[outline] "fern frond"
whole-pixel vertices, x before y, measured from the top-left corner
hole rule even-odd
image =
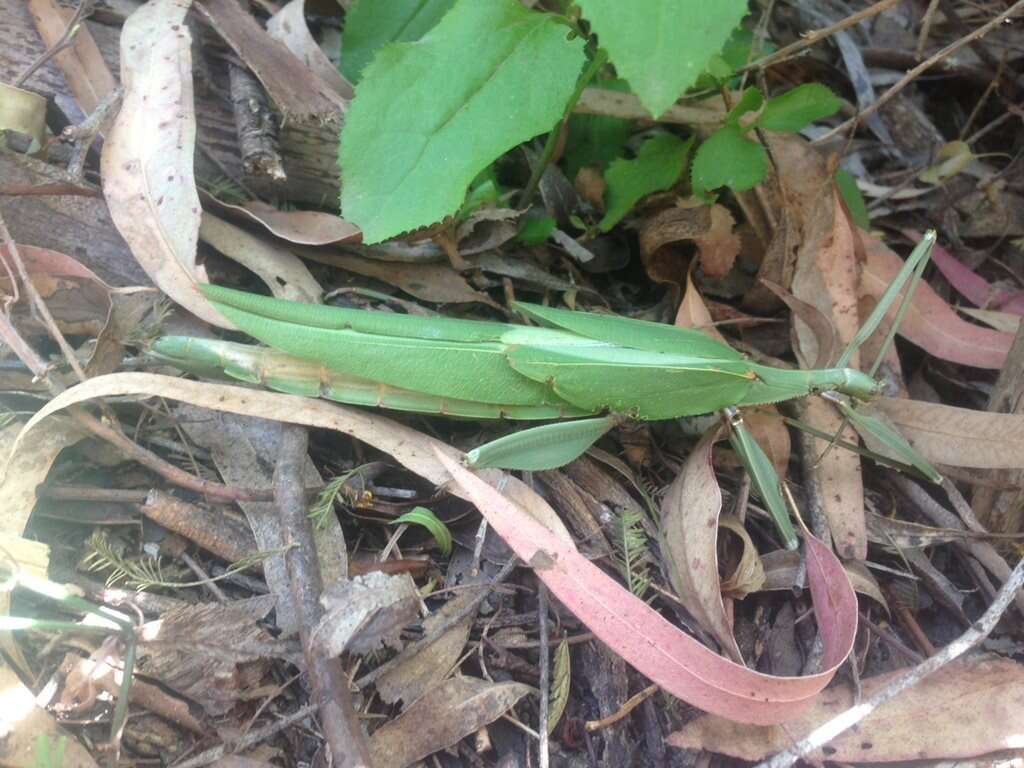
[[[641,512],[623,509],[617,520],[614,541],[616,549],[616,562],[631,592],[642,598],[650,586],[650,578],[648,571],[650,558],[649,553],[649,541],[643,529]]]
[[[348,487],[349,481],[369,465],[365,464],[356,467],[331,479],[325,486],[318,496],[316,502],[309,508],[308,517],[313,520],[317,527],[321,528],[325,525],[333,506],[339,495],[344,494],[346,502],[351,504],[358,500],[356,496],[364,496],[365,493],[359,494],[353,489]]]

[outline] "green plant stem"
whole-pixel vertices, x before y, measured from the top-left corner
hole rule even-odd
[[[598,49],[587,68],[578,80],[576,88],[570,98],[562,118],[548,135],[541,157],[532,172],[527,184],[524,188],[519,200],[519,209],[524,208],[532,197],[538,186],[542,176],[553,156],[561,133],[575,106],[581,97],[584,90],[608,60],[608,54],[602,49]]]

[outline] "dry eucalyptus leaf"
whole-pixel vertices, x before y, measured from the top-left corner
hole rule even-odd
[[[959,467],[1005,469],[1024,468],[1024,415],[998,413],[979,411],[923,401],[881,397],[865,405],[860,409],[873,416],[880,416],[896,426],[914,448],[933,463]]]
[[[369,745],[374,768],[404,768],[442,749],[446,749],[504,714],[524,696],[534,691],[528,686],[515,682],[497,683],[466,677],[454,677],[439,685],[373,734]]]
[[[471,613],[461,621],[450,627],[430,645],[410,658],[397,661],[394,666],[376,680],[375,685],[380,698],[389,704],[402,700],[406,708],[447,676],[463,652],[475,616]],[[472,591],[467,591],[456,595],[423,622],[424,637],[430,637],[435,633],[437,627],[461,611],[478,596]]]
[[[121,78],[125,91],[122,106],[103,148],[101,159],[102,188],[115,224],[137,260],[158,287],[179,304],[211,324],[226,328],[234,327],[214,309],[197,288],[197,282],[207,282],[205,270],[195,262],[201,211],[193,170],[196,129],[192,83],[191,38],[185,19],[191,3],[184,0],[153,0],[139,7],[125,22],[121,37]]]
[[[914,685],[808,758],[843,763],[864,763],[953,759],[965,759],[1001,750],[1019,749],[1024,741],[1024,720],[1020,716],[1024,703],[1024,666],[1011,660],[991,657],[974,657],[948,665]],[[698,748],[755,762],[787,748],[821,724],[856,704],[849,684],[840,684],[822,692],[809,710],[782,726],[759,727],[737,724],[712,715],[697,718],[669,737],[669,743],[676,747]],[[861,680],[860,699],[866,699],[885,686],[903,671]]]
[[[708,431],[691,452],[679,474],[666,492],[661,505],[661,545],[669,566],[669,577],[681,602],[706,631],[710,633],[732,660],[742,664],[742,657],[732,632],[732,628],[723,603],[719,576],[717,544],[722,497],[712,463],[712,448],[722,429],[717,425]]]
[[[732,573],[721,581],[720,589],[723,595],[733,599],[740,600],[750,594],[761,590],[765,581],[765,575],[764,568],[756,547],[742,523],[739,519],[731,515],[725,515],[720,518],[719,527],[729,530],[741,540],[743,547],[742,553]]]
[[[761,555],[761,562],[764,569],[765,579],[761,591],[772,591],[793,590],[801,573],[800,552],[781,549]],[[851,584],[856,592],[872,598],[888,611],[888,605],[875,578],[864,564],[858,561],[847,561],[843,565]]]
[[[354,90],[352,85],[331,62],[312,36],[305,21],[305,0],[293,0],[268,20],[266,28],[270,36],[280,41],[314,73],[340,97],[349,100],[354,97]]]
[[[320,600],[326,612],[313,633],[314,642],[329,656],[337,656],[346,651],[359,654],[369,653],[384,647],[401,648],[401,631],[417,619],[420,599],[414,583],[408,574],[389,575],[379,571],[374,571],[332,585],[324,590]]]
[[[257,200],[252,200],[240,205],[229,204],[204,195],[205,201],[238,218],[255,222],[277,237],[294,244],[316,246],[361,240],[361,232],[357,227],[339,216],[319,211],[295,210],[283,210]]]
[[[317,303],[321,300],[323,290],[302,261],[292,253],[279,245],[260,238],[209,213],[204,211],[199,232],[200,238],[223,254],[255,273],[268,286],[275,297],[288,300]]]

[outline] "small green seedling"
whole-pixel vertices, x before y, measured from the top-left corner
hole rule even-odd
[[[573,460],[623,419],[658,420],[726,411],[732,443],[749,470],[756,490],[766,503],[787,546],[797,545],[774,468],[744,428],[736,409],[826,392],[834,393],[856,426],[892,448],[890,452],[934,479],[939,475],[892,429],[856,412],[855,404],[879,394],[880,384],[870,375],[844,366],[852,353],[877,328],[899,292],[929,254],[936,236],[929,232],[836,367],[817,370],[783,369],[754,363],[729,346],[698,331],[644,321],[517,303],[515,308],[542,327],[442,318],[428,318],[289,302],[215,286],[203,286],[213,305],[239,328],[268,345],[270,350],[205,339],[165,337],[154,343],[153,354],[184,369],[203,374],[215,373],[287,393],[322,397],[346,403],[478,419],[547,420],[571,419],[513,433],[466,454],[470,466],[533,470],[559,467]]]

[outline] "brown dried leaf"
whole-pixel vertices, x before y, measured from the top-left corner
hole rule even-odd
[[[931,462],[953,466],[980,468],[1024,469],[1024,415],[986,412],[915,400],[881,397],[861,407],[866,413],[883,417],[896,426],[915,449]]]
[[[639,225],[639,234],[641,253],[648,272],[655,281],[682,284],[682,277],[685,267],[678,255],[671,251],[660,252],[664,246],[676,243],[691,241],[697,246],[701,266],[706,274],[712,277],[720,277],[729,272],[740,250],[740,238],[733,230],[735,223],[730,212],[721,205],[699,205],[693,201],[684,201],[681,205],[663,210],[642,220]]]
[[[260,238],[205,211],[202,216],[199,234],[203,241],[256,274],[270,289],[272,294],[278,298],[311,303],[319,303],[323,294],[322,288],[299,258],[281,246]]]
[[[281,657],[297,662],[299,651],[297,644],[276,640],[257,624],[275,607],[275,597],[266,595],[244,600],[193,605],[164,614],[161,619],[144,624],[139,631],[137,672],[158,680],[168,687],[199,703],[208,714],[217,715],[225,713],[240,699],[260,685],[265,668],[265,659]]]
[[[378,693],[385,702],[390,704],[402,700],[406,708],[449,674],[462,653],[475,617],[469,614],[465,619],[450,627],[437,639],[427,647],[410,658],[398,661],[395,665],[376,680],[375,685]],[[429,637],[436,631],[436,627],[461,611],[477,597],[471,592],[458,594],[423,622],[424,636]]]
[[[467,281],[447,264],[384,262],[344,253],[327,253],[304,248],[301,253],[310,259],[341,268],[363,276],[380,280],[394,286],[419,299],[434,303],[460,303],[477,302],[495,306],[489,296],[471,287]]]
[[[361,231],[354,225],[339,216],[319,211],[297,210],[282,210],[263,202],[255,200],[239,205],[229,204],[207,196],[203,198],[217,207],[247,221],[252,221],[259,224],[275,236],[294,244],[316,246],[345,242],[358,242],[361,238]]]
[[[266,88],[267,93],[285,117],[287,122],[324,122],[338,124],[347,102],[282,43],[271,36],[235,0],[204,0],[196,5],[207,17],[216,30]]]
[[[94,273],[69,256],[49,249],[19,244],[17,248],[32,283],[45,301],[59,329],[67,335],[99,336],[109,321],[112,307],[110,287]],[[9,310],[20,332],[29,339],[48,336],[48,331],[43,323],[37,319],[29,301],[22,290],[20,301]],[[10,281],[13,269],[0,269],[0,295],[13,296],[17,288]],[[8,260],[6,249],[0,245],[0,264]]]
[[[347,651],[359,654],[369,653],[384,647],[401,648],[401,630],[417,619],[420,598],[414,583],[408,574],[392,575],[374,571],[332,585],[325,590],[320,599],[325,612],[313,634],[314,641],[327,656],[338,656]]]
[[[860,279],[853,233],[838,201],[837,194],[830,185],[827,190],[829,204],[816,206],[817,217],[831,217],[828,221],[818,218],[806,221],[817,235],[813,250],[805,246],[800,249],[791,288],[795,297],[815,307],[833,323],[841,344],[847,345],[859,329],[858,294]],[[832,449],[813,469],[819,483],[821,502],[838,551],[843,558],[863,560],[868,556],[860,459],[856,453]],[[804,418],[812,427],[834,435],[842,423],[841,417],[828,405],[816,398],[808,398]],[[795,314],[793,324],[797,339],[796,352],[804,368],[821,358],[816,334]],[[855,433],[847,427],[843,438],[856,443]],[[815,439],[816,453],[825,451],[826,442]],[[849,362],[850,367],[859,368],[859,356],[854,353]]]
[[[354,90],[351,84],[328,58],[311,34],[305,20],[305,0],[293,0],[268,20],[266,29],[270,36],[278,40],[340,97],[350,101],[354,96]]]
[[[674,325],[684,328],[692,328],[700,331],[720,341],[728,343],[715,326],[712,316],[699,292],[696,288],[691,276],[687,274],[685,283],[686,289],[675,318]]]
[[[981,657],[958,662],[942,668],[870,714],[853,729],[847,730],[809,758],[845,763],[964,759],[1006,749],[1020,749],[1024,734],[1020,713],[1024,705],[1024,666],[1007,658]],[[811,709],[783,726],[762,727],[742,725],[712,716],[699,717],[669,737],[669,743],[680,748],[700,748],[754,762],[791,746],[819,725],[856,704],[850,686],[843,683],[821,693]],[[861,698],[868,698],[906,670],[862,680]]]
[[[723,595],[733,599],[739,600],[754,592],[761,590],[765,580],[764,568],[757,549],[745,528],[737,517],[730,515],[720,517],[719,526],[732,532],[741,540],[743,547],[742,553],[732,573],[721,581],[721,590]]]
[[[660,533],[663,554],[668,562],[668,574],[680,601],[732,660],[742,664],[742,657],[732,632],[731,622],[726,614],[719,577],[717,543],[722,497],[711,459],[713,443],[720,437],[721,428],[717,425],[708,431],[692,451],[679,474],[666,492],[661,504]]]
[[[422,697],[400,715],[377,730],[370,739],[369,747],[375,768],[404,768],[438,751],[452,746],[463,738],[500,717],[533,689],[520,683],[495,683],[467,677],[455,677],[446,681]]]

